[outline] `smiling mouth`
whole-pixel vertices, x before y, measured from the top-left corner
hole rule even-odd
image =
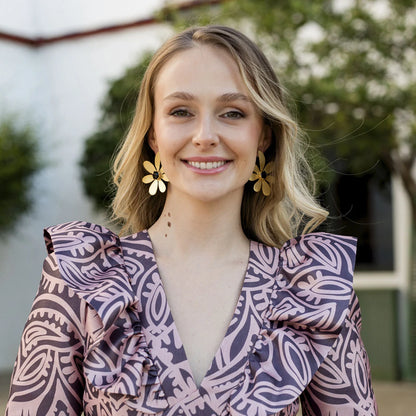
[[[198,169],[205,170],[213,169],[218,168],[226,164],[228,162],[224,160],[222,161],[202,162],[191,161],[187,161],[188,164]]]

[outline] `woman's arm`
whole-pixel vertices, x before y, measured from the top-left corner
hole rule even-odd
[[[57,415],[74,416],[82,415],[82,398],[84,386],[82,367],[84,344],[84,327],[87,305],[65,283],[60,276],[55,256],[51,254],[46,259],[44,263],[42,278],[39,289],[23,333],[11,381],[10,394],[5,416]]]
[[[353,292],[350,304],[349,315],[346,320],[345,325],[333,347],[304,392],[301,397],[302,407],[302,415],[307,416],[377,416],[378,412],[371,383],[370,372],[368,357],[360,336],[361,320],[361,315],[357,295]]]

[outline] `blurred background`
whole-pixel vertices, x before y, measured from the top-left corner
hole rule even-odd
[[[109,225],[107,208],[113,191],[109,183],[111,157],[129,124],[142,74],[153,51],[174,32],[191,24],[225,23],[244,31],[261,45],[289,93],[288,100],[311,143],[310,158],[319,179],[318,196],[332,215],[323,230],[358,236],[359,242],[355,284],[363,314],[363,336],[369,355],[381,415],[416,415],[416,188],[416,5],[410,0],[312,0],[308,2],[260,0],[201,0],[197,1],[125,0],[121,3],[108,0],[58,2],[54,0],[0,0],[0,248],[0,413],[5,405],[8,385],[22,330],[38,285],[44,256],[43,227],[72,220],[84,220]]]

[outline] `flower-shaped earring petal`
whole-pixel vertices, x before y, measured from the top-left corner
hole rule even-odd
[[[166,186],[165,182],[169,182],[169,181],[161,165],[159,152],[157,152],[155,156],[155,160],[154,164],[148,161],[144,161],[143,165],[146,171],[150,173],[142,178],[142,182],[146,184],[151,184],[149,188],[149,194],[152,196],[156,194],[158,190],[162,193],[166,191]]]
[[[263,153],[259,149],[258,154],[259,166],[255,165],[253,172],[249,179],[251,181],[256,181],[253,188],[255,192],[259,192],[261,190],[265,196],[269,196],[271,192],[270,184],[274,182],[274,178],[271,174],[273,170],[273,162],[265,163],[265,157]]]

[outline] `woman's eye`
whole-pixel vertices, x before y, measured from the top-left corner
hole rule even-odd
[[[189,111],[188,111],[184,109],[176,109],[178,110],[174,110],[169,113],[171,116],[180,117],[188,117],[190,115]]]
[[[242,112],[233,110],[235,111],[230,111],[226,112],[223,116],[225,118],[233,119],[237,119],[244,118],[244,114]]]

